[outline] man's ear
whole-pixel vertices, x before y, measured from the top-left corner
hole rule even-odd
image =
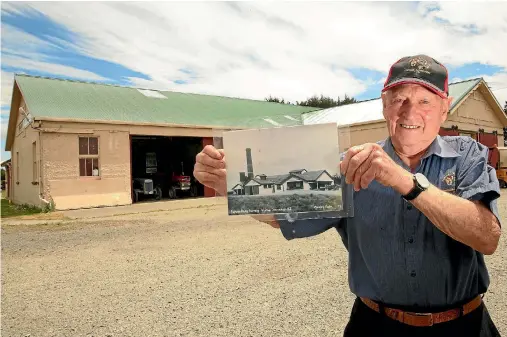
[[[442,118],[442,122],[445,122],[443,121],[447,120],[449,112],[450,112],[450,108],[452,105],[453,99],[455,98],[451,97],[447,97],[449,98],[443,100]]]
[[[382,102],[383,108],[383,113],[384,119],[388,120],[387,119],[385,113],[387,105],[387,92],[383,92],[381,95]]]
[[[454,97],[451,96],[450,95],[446,101],[447,101],[447,109],[448,113],[450,110],[451,105],[452,107],[452,102],[454,101]]]

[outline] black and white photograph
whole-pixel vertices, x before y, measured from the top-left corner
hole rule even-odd
[[[229,215],[260,214],[285,214],[292,213],[341,211],[343,207],[339,162],[338,130],[336,123],[233,131],[223,132],[223,145],[227,158],[227,194]]]

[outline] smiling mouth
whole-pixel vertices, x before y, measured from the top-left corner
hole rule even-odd
[[[421,127],[416,125],[415,125],[399,124],[402,128],[409,129],[417,129]]]

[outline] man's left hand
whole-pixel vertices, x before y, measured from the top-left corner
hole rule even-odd
[[[368,143],[358,146],[354,146],[347,151],[343,160],[340,164],[340,169],[346,180],[346,184],[354,184],[354,190],[366,189],[374,179],[385,186],[394,188],[403,195],[408,193],[413,185],[411,174],[393,161],[380,145],[373,143]]]

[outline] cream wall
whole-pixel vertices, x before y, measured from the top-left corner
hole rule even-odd
[[[18,110],[15,135],[11,152],[12,164],[12,187],[11,200],[17,204],[27,204],[41,207],[43,204],[39,197],[40,158],[39,149],[40,151],[39,137],[39,133],[30,126],[26,127],[20,131],[17,127],[24,117]],[[34,175],[34,154],[36,162],[35,173]],[[35,143],[35,154],[33,150],[34,141]],[[24,105],[22,99],[20,106]]]
[[[385,120],[380,122],[368,123],[355,125],[344,127],[339,127],[339,143],[340,151],[342,152],[353,146],[369,142],[377,142],[387,138],[388,137],[388,133]]]
[[[131,203],[130,135],[186,136],[191,137],[213,137],[221,133],[210,129],[196,129],[179,127],[142,125],[136,126],[121,124],[86,123],[51,121],[42,121],[43,167],[46,173],[44,177],[44,195],[54,201],[56,208],[60,210],[90,207],[124,205]],[[99,136],[99,155],[100,177],[79,177],[79,157],[78,140],[79,136],[93,136]]]
[[[100,130],[90,130],[90,133],[81,134],[77,133],[47,132],[42,134],[43,149],[44,189],[45,197],[51,197],[55,204],[57,210],[67,209],[131,204],[130,142],[128,132],[112,130],[108,131]],[[79,136],[96,136],[99,140],[99,177],[80,177],[79,172]]]
[[[265,187],[261,185],[260,187],[259,185],[259,195],[272,195],[273,193],[273,184],[272,186],[268,188],[263,188]],[[275,185],[275,189],[276,191],[276,187]]]

